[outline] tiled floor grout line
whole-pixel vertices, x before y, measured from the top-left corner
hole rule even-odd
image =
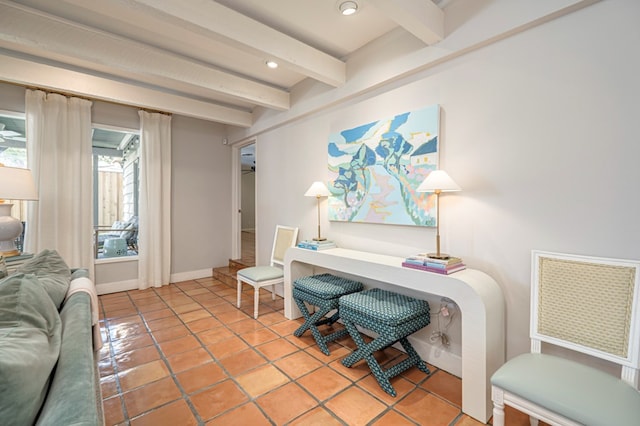
[[[322,366],[308,372],[296,378],[289,376],[286,371],[281,370],[275,363],[275,361],[285,358],[291,354],[272,360],[266,359],[267,363],[272,365],[286,376],[295,384],[317,402],[318,405],[326,410],[338,421],[345,423],[328,407],[326,407],[326,402],[332,398],[341,394],[352,388],[356,388],[365,391],[358,383],[371,374],[369,373],[355,380],[336,372],[338,374],[350,382],[349,386],[323,400],[310,393],[305,387],[300,385],[299,380],[306,376],[323,367],[332,368],[329,364],[338,360],[324,361],[316,357],[306,350],[313,346],[305,348],[298,348],[298,350],[308,354],[322,363]],[[390,411],[392,411],[394,406],[407,396],[405,395],[392,404],[388,404],[374,395],[371,395],[383,404],[389,406],[375,418],[371,419],[369,423],[372,423],[381,418]],[[287,424],[292,423],[301,418],[317,407],[314,407],[309,410],[302,413],[290,420]],[[399,352],[396,356],[388,360],[384,365],[392,362],[397,358],[402,356]],[[257,352],[258,345],[251,345],[250,342],[244,341]],[[337,346],[349,348],[341,343],[335,342]],[[414,389],[419,387],[419,383],[414,383],[413,386]],[[275,388],[266,393],[272,392],[280,388]],[[415,424],[416,423],[401,414],[405,418]],[[237,337],[242,338],[240,334],[236,333]],[[285,336],[279,335],[279,338],[285,338]],[[427,376],[421,383],[430,376]]]
[[[215,363],[224,371],[227,376],[227,380],[232,380],[235,385],[247,396],[249,402],[253,403],[262,413],[267,418],[269,417],[259,405],[255,403],[254,399],[237,380],[236,375],[232,375],[224,366],[220,361],[210,350],[199,337],[197,333],[192,333],[197,340],[212,358]],[[217,316],[206,307],[200,304],[203,308],[217,320],[228,330],[235,336],[243,340],[241,336],[228,326],[228,324],[224,323],[217,318]],[[219,417],[238,408],[236,405],[235,407],[231,407],[227,410],[218,414]],[[258,355],[264,358],[264,356],[257,351],[254,346],[245,341],[249,347]],[[229,339],[224,339],[219,342],[223,342]],[[229,304],[230,302],[221,297]]]
[[[115,395],[119,398],[122,411],[126,420],[127,425],[129,425],[129,418],[127,409],[125,403],[124,399],[122,396],[124,393],[121,386],[117,363],[115,361],[115,353],[113,347],[113,339],[111,338],[110,331],[106,317],[106,310],[105,312],[103,301],[99,299],[100,306],[102,310],[104,320],[103,321],[107,337],[107,341],[109,346],[109,360],[113,370],[113,374],[116,385],[117,394],[109,397],[109,398],[113,398]]]
[[[231,325],[244,320],[239,320],[228,324],[223,324],[233,335],[245,343],[250,348],[246,350],[251,350],[259,356],[265,361],[265,365],[271,365],[288,378],[290,382],[297,386],[299,389],[307,394],[312,398],[321,406],[329,411],[333,415],[336,420],[341,421],[331,410],[324,406],[324,401],[321,401],[314,395],[298,383],[299,379],[311,373],[316,370],[309,371],[296,379],[290,376],[287,372],[280,369],[275,363],[275,361],[285,358],[291,354],[272,360],[269,359],[258,350],[257,347],[268,342],[264,342],[257,344],[253,344],[246,339],[243,335],[232,328]],[[219,361],[207,348],[207,351],[219,365],[228,375],[231,380],[241,389],[252,403],[268,418],[268,415],[256,401],[259,397],[253,397],[237,380],[235,375],[231,375],[225,367],[218,362]],[[297,419],[305,415],[311,410],[315,409],[315,406],[292,419],[288,423],[294,422]],[[282,386],[272,389],[264,394],[258,395],[261,397],[277,390]],[[240,376],[258,368],[263,365],[243,371]],[[222,415],[237,408],[238,407],[232,407],[218,415]],[[297,351],[301,351],[307,353],[306,348],[302,348],[298,347]],[[287,337],[276,332],[278,339]],[[210,312],[206,307],[202,307],[208,312],[215,317],[215,313]],[[268,328],[267,325],[261,322],[262,328]],[[355,386],[355,382],[347,378],[351,382],[351,386]],[[328,366],[328,363],[323,363],[322,366]],[[228,303],[233,304],[231,301],[225,300]]]
[[[257,344],[253,344],[247,340],[238,332],[237,332],[226,324],[224,325],[238,338],[248,345],[251,350],[252,350],[266,361],[266,365],[271,365],[284,375],[289,379],[290,383],[293,383],[312,398],[317,401],[319,406],[324,404],[302,386],[292,377],[284,371],[279,368],[275,363],[277,361],[291,355],[292,354],[288,354],[280,358],[272,360],[269,359],[258,350],[257,347],[268,342],[264,342]],[[266,418],[270,418],[264,410],[256,401],[258,397],[252,397],[244,388],[241,384],[236,381],[234,376],[233,378],[235,383],[239,386],[248,397],[250,402],[251,402],[264,414]],[[310,410],[304,412],[292,419],[286,423],[290,423],[303,416],[307,414]],[[283,385],[276,388],[272,389],[264,394],[258,396],[261,397],[271,392],[275,391],[281,387],[286,385]],[[276,340],[281,338],[285,339],[286,336],[284,336],[276,332],[273,332],[278,336]],[[269,329],[268,325],[262,322],[259,323],[263,324],[261,328]],[[298,347],[296,351],[301,351],[306,352],[303,348]],[[339,422],[340,420],[335,414],[331,412],[331,413]],[[244,371],[242,374],[247,373],[255,368]],[[237,408],[238,407],[233,407],[227,412]],[[253,297],[251,297],[251,301],[253,304]],[[244,303],[245,308],[248,303]],[[234,303],[227,301],[233,305]],[[239,322],[243,320],[241,320],[234,322]],[[210,312],[214,316],[216,315]],[[312,372],[307,372],[308,374]],[[312,411],[315,407],[311,409]],[[242,311],[246,313],[248,312]]]
[[[230,325],[243,320],[239,320],[228,324],[223,323],[222,327],[228,329],[232,334],[240,339],[247,344],[250,350],[251,350],[266,361],[266,365],[271,365],[279,371],[283,373],[287,378],[312,398],[317,401],[318,405],[328,410],[336,419],[340,421],[336,414],[332,412],[329,408],[325,407],[325,401],[319,400],[316,396],[311,394],[296,381],[316,370],[309,371],[296,379],[288,375],[288,374],[277,367],[274,362],[281,358],[274,360],[270,360],[257,350],[257,348],[260,344],[255,345],[245,339],[241,334],[230,327]],[[176,377],[176,373],[172,369],[168,360],[161,349],[156,339],[148,325],[143,313],[140,313],[141,316],[146,328],[152,339],[157,350],[159,351],[161,358],[171,373],[170,375],[181,391],[182,395],[188,402],[190,408],[200,423],[203,421],[193,406],[189,396],[183,389]],[[232,375],[224,366],[220,364],[218,359],[210,351],[204,343],[199,337],[197,333],[191,333],[212,358],[215,363],[225,371],[229,379],[233,381],[246,395],[248,397],[249,401],[255,403],[256,398],[252,397],[236,379],[236,375]],[[178,286],[178,287],[183,294],[199,305],[215,318],[217,319],[214,313],[210,312],[207,308],[194,299]],[[165,305],[171,310],[185,327],[190,330],[186,322],[184,322],[180,316],[180,313],[176,312],[172,306],[168,305],[165,300]],[[355,381],[347,377],[343,376],[352,383],[351,385],[334,395],[335,396],[353,387],[359,387]],[[308,411],[305,411],[288,423],[292,422],[308,413]],[[222,415],[237,408],[238,407],[232,407],[218,415]],[[298,350],[307,353],[311,356],[314,356],[305,350],[309,348],[298,348]],[[255,404],[266,417],[268,417],[259,404]],[[241,375],[249,372],[259,367],[255,367],[244,371]],[[157,293],[154,288],[155,294],[162,299],[162,295]],[[323,366],[329,366],[329,362],[323,362]],[[278,334],[278,338],[284,338],[285,336]],[[272,392],[280,388],[278,387],[266,393]],[[129,297],[129,298],[135,306],[135,301]],[[391,408],[390,407],[382,413],[388,412]],[[260,328],[266,328],[266,324],[260,323],[264,326]],[[227,300],[225,300],[228,303],[232,303]],[[365,376],[358,380],[362,380]],[[167,403],[168,404],[174,401],[172,401]]]
[[[148,321],[144,317],[144,313],[140,313],[143,322],[148,331],[156,349],[159,353],[159,355],[165,364],[170,373],[171,378],[180,391],[182,398],[185,402],[198,422],[198,425],[203,426],[205,423],[197,411],[188,395],[177,378],[167,358],[161,348],[159,343],[148,325]],[[154,294],[162,299],[168,309],[170,309],[182,323],[186,328],[190,330],[177,312],[169,305],[164,300],[154,287]],[[132,298],[132,300],[138,312],[140,312],[138,306]],[[165,405],[173,403],[175,401],[168,401]],[[139,416],[145,415],[144,413],[140,413]],[[129,294],[127,295],[131,298]]]
[[[144,313],[140,311],[135,300],[130,296],[129,292],[125,292],[128,299],[136,310],[136,314],[144,325],[147,332],[152,341],[154,346],[158,352],[161,359],[170,373],[169,375],[172,379],[180,391],[182,398],[187,404],[200,425],[205,425],[191,401],[186,393],[177,379],[168,361],[148,324],[148,322],[144,317]],[[132,419],[129,415],[126,407],[124,395],[125,393],[120,386],[118,373],[119,369],[115,360],[115,355],[113,351],[112,341],[107,320],[105,320],[110,347],[110,357],[114,365],[114,373],[117,381],[118,397],[120,397],[126,424],[130,424]],[[152,289],[154,293],[157,297],[161,298],[166,308],[170,309],[186,327],[186,325],[179,316],[179,314],[166,302],[162,296]],[[153,409],[156,409],[174,402],[170,401]],[[135,416],[134,418],[145,414],[145,411]],[[134,389],[126,391],[128,392]]]
[[[419,388],[434,395],[445,402],[451,404],[451,402],[436,394],[419,387],[432,377],[439,369],[432,365],[430,374],[414,383],[411,379],[411,389],[400,398],[389,404],[357,383],[362,382],[370,373],[358,378],[353,378],[346,376],[329,365],[338,359],[321,360],[308,350],[314,346],[297,346],[294,352],[272,359],[258,350],[259,346],[264,345],[274,340],[283,339],[290,342],[286,335],[271,329],[274,325],[285,321],[278,321],[271,323],[260,322],[260,327],[253,331],[264,329],[270,330],[277,336],[275,339],[253,343],[245,337],[252,331],[236,331],[231,325],[245,320],[241,319],[230,323],[219,319],[213,307],[228,304],[235,305],[230,294],[218,295],[212,287],[227,289],[232,287],[228,284],[213,278],[214,284],[207,285],[195,280],[191,280],[197,287],[182,288],[192,284],[174,283],[175,287],[180,291],[160,291],[153,289],[153,296],[161,301],[165,308],[170,310],[173,316],[177,318],[181,324],[206,352],[214,363],[224,372],[225,378],[211,385],[211,387],[230,379],[242,392],[248,400],[217,414],[212,418],[205,421],[198,412],[189,395],[182,386],[167,357],[161,347],[149,325],[150,321],[145,318],[145,313],[140,310],[139,301],[145,298],[135,299],[126,291],[127,300],[132,304],[137,316],[139,316],[160,358],[169,371],[171,377],[198,424],[203,425],[207,422],[224,415],[247,403],[251,403],[255,407],[273,424],[273,420],[256,400],[261,397],[277,390],[289,383],[293,384],[316,402],[315,406],[297,415],[284,424],[292,424],[318,407],[322,408],[340,423],[345,424],[341,418],[326,405],[327,402],[350,389],[355,388],[368,394],[380,403],[386,405],[385,409],[367,423],[371,424],[381,419],[387,414],[393,412],[411,423],[417,424],[402,412],[395,409],[398,404],[415,390]],[[170,304],[168,300],[171,294],[178,294],[189,299],[185,304],[194,303],[204,310],[213,318],[221,324],[220,328],[224,328],[230,333],[230,337],[220,340],[220,343],[235,337],[241,341],[266,363],[259,366],[255,366],[236,374],[231,374],[214,354],[199,334],[204,331],[194,332],[182,316],[192,311],[179,312],[175,309],[183,304]],[[330,368],[342,377],[349,381],[349,385],[338,392],[321,400],[298,381],[322,367]],[[237,379],[243,375],[258,368],[267,365],[271,366],[287,378],[288,382],[259,395],[254,397],[243,387]],[[295,378],[277,366],[276,362],[298,352],[305,353],[321,363],[321,365]],[[127,426],[131,421],[127,411],[119,375],[119,368],[116,362],[113,341],[103,300],[101,300],[102,313],[109,344],[109,357],[115,381],[117,393],[109,397],[119,397]],[[204,289],[223,301],[215,305],[205,306],[206,300],[202,301],[193,297],[207,294],[201,293],[192,296],[188,291]],[[142,416],[151,411],[176,401],[172,400],[162,405],[137,414],[136,417]],[[397,352],[394,356],[385,361],[384,366],[403,356]],[[454,425],[463,415],[461,411],[450,424]],[[354,349],[339,342],[335,342],[340,348]],[[205,387],[191,393],[195,395],[209,388]],[[246,310],[241,310],[249,318],[254,319]],[[283,309],[278,309],[268,313],[278,313]],[[233,312],[225,309],[222,313]],[[243,307],[247,308],[246,302]]]
[[[162,299],[165,304],[189,331],[192,336],[198,341],[201,346],[211,357],[213,362],[224,371],[227,376],[226,380],[231,380],[246,395],[249,401],[254,403],[257,408],[268,418],[268,416],[257,403],[255,404],[255,400],[236,379],[236,375],[231,374],[220,362],[220,361],[210,350],[198,335],[198,333],[193,332],[185,321],[181,318],[181,314],[176,311],[172,306],[168,305],[162,296],[154,290],[155,294]],[[187,402],[191,410],[200,424],[204,424],[204,422],[192,403],[190,395],[185,392],[176,377],[177,373],[173,372],[173,370],[151,331],[147,326],[148,331],[151,334],[156,346],[169,370],[174,381],[181,391],[183,397]],[[244,340],[240,334],[218,319],[217,316],[201,303],[190,295],[178,285],[177,286],[184,295],[190,298],[192,302],[196,303],[222,324],[219,328],[225,328],[235,336],[243,340],[248,346],[252,350],[258,355],[265,359],[268,364],[270,362],[260,352],[256,350],[255,346]],[[217,414],[219,416],[238,408],[237,406]],[[222,297],[215,295],[227,303],[232,303]],[[194,393],[199,393],[209,388],[205,387]],[[212,383],[211,386],[213,386],[217,383]],[[202,288],[206,288],[199,283]],[[143,317],[143,322],[147,322]],[[263,328],[267,327],[263,323]],[[229,339],[225,339],[220,342],[222,342]]]

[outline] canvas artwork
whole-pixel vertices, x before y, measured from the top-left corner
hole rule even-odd
[[[429,193],[417,193],[416,189],[430,171],[438,168],[439,105],[433,105],[417,111],[407,112],[389,118],[376,121],[330,135],[328,147],[329,188],[331,195],[328,200],[329,220],[336,221],[422,226],[436,226],[436,196]]]

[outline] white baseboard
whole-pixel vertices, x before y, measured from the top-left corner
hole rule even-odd
[[[138,287],[138,279],[130,280],[116,282],[97,284],[96,287],[97,294],[100,295],[113,293],[132,290],[136,290]]]
[[[461,356],[445,350],[424,340],[410,337],[408,339],[422,359],[431,364],[457,377],[462,377],[462,360]],[[399,347],[402,347],[398,344]]]
[[[98,284],[97,283],[96,288],[98,295],[134,290],[138,290],[138,280],[136,279],[123,281]],[[204,278],[211,277],[211,269],[204,269],[202,270],[185,272],[181,273],[173,274],[169,277],[171,282],[178,282]]]
[[[204,269],[195,271],[191,271],[173,274],[172,273],[169,280],[173,283],[178,282],[198,279],[211,277],[212,273],[212,268]]]

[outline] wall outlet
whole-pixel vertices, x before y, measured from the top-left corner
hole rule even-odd
[[[458,308],[455,302],[447,297],[443,297],[442,299],[441,297],[441,304],[440,313],[443,317],[447,317],[451,315],[455,314]]]

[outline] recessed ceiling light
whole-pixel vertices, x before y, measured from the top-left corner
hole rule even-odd
[[[272,60],[267,60],[266,63],[266,65],[270,68],[274,69],[278,67],[278,63]]]
[[[340,2],[339,8],[340,12],[344,15],[346,16],[354,14],[358,9],[358,4],[354,1],[345,1],[341,3]]]

